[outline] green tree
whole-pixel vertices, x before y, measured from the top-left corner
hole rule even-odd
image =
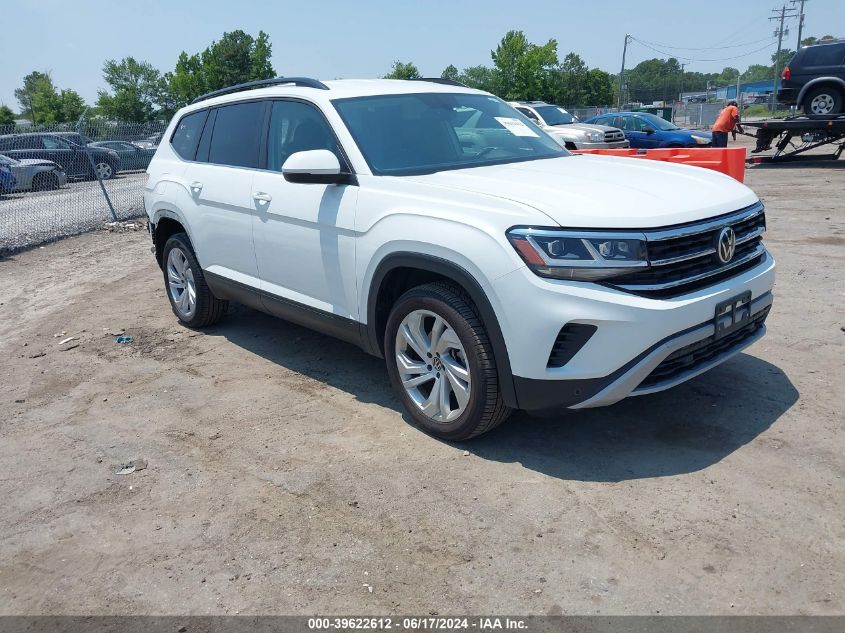
[[[107,59],[103,68],[104,78],[111,88],[112,93],[103,90],[99,91],[97,105],[104,116],[115,120],[141,122],[153,120],[156,116],[163,86],[163,80],[159,71],[147,62],[136,60],[132,57],[127,57],[119,61]]]
[[[465,68],[460,74],[457,80],[469,87],[490,92],[493,92],[493,71],[491,68],[481,65]]]
[[[587,71],[586,83],[585,88],[584,105],[604,106],[616,103],[615,91],[616,83],[614,76],[598,68],[594,68]]]
[[[87,107],[82,97],[74,89],[63,89],[59,95],[58,101],[59,103],[59,116],[58,121],[63,122],[70,122],[77,121],[82,115]]]
[[[201,53],[190,55],[184,51],[180,54],[173,72],[164,73],[161,94],[158,101],[163,115],[186,105],[201,94],[244,82],[274,78],[277,74],[271,63],[272,47],[267,33],[261,30],[255,38],[241,30],[224,33],[219,41],[214,41]]]
[[[808,46],[835,40],[838,39],[831,35],[825,35],[821,38],[811,37],[806,38],[801,41],[801,46]]]
[[[742,78],[743,82],[750,82],[768,80],[772,79],[773,72],[772,67],[759,64],[754,64],[749,66],[743,74]]]
[[[558,64],[557,51],[557,42],[551,38],[543,47],[530,43],[522,31],[508,31],[491,55],[494,64],[493,75],[493,87],[496,94],[507,100],[553,99],[555,78]]]
[[[774,73],[776,69],[779,73],[790,60],[795,53],[796,52],[789,49],[784,49],[780,51],[779,57],[777,52],[771,55],[771,59],[773,63],[772,69],[772,73]]]
[[[14,125],[15,119],[15,115],[11,108],[10,108],[3,103],[0,107],[0,126],[5,126]]]
[[[422,76],[415,64],[411,62],[405,63],[397,60],[392,63],[391,72],[384,76],[385,79],[396,79],[405,80],[422,78]]]
[[[33,71],[24,77],[22,88],[16,89],[14,93],[20,104],[23,115],[34,123],[53,123],[58,121],[61,115],[60,108],[59,95],[49,73],[37,71]]]
[[[441,78],[450,80],[455,81],[459,81],[460,72],[455,66],[451,64],[445,68],[441,74]]]
[[[566,55],[557,75],[558,81],[555,93],[555,101],[560,104],[573,106],[591,103],[587,98],[589,75],[588,67],[580,56],[572,52]]]

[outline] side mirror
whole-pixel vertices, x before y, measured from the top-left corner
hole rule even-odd
[[[342,173],[338,158],[332,151],[322,149],[297,152],[291,155],[282,166],[282,170],[285,180],[292,183],[307,184],[348,184],[351,180],[349,174]]]
[[[650,135],[655,133],[655,129],[648,127],[647,127],[642,130],[648,135]]]

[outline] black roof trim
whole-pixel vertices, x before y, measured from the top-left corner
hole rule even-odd
[[[468,88],[469,87],[458,81],[449,79],[436,77],[431,78],[420,77],[422,78],[414,78],[410,80],[415,81],[422,81],[441,84]]]
[[[293,84],[297,86],[308,87],[323,90],[329,90],[328,86],[316,79],[305,77],[276,77],[276,78],[246,82],[221,89],[204,94],[194,99],[190,104],[194,104],[215,97],[242,91],[257,88],[267,87],[276,85]]]

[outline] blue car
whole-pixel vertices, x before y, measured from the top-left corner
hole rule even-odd
[[[584,122],[606,125],[622,129],[632,148],[642,148],[646,149],[682,147],[708,147],[712,145],[712,136],[710,132],[680,128],[674,124],[653,114],[640,112],[621,112],[599,115],[591,118]]]
[[[16,179],[12,172],[10,163],[9,164],[0,157],[0,194],[11,192],[16,183]]]

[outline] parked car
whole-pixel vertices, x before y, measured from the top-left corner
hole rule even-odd
[[[500,424],[512,409],[590,408],[672,387],[716,366],[763,336],[772,298],[775,263],[761,242],[766,222],[762,203],[750,189],[724,174],[684,165],[569,153],[538,126],[492,94],[435,80],[318,81],[306,78],[278,78],[255,90],[237,86],[201,97],[175,115],[149,167],[144,196],[153,245],[172,309],[180,323],[197,329],[220,321],[231,299],[351,342],[386,360],[388,376],[408,414],[426,432],[455,441],[476,436]]]
[[[16,184],[16,180],[11,170],[11,166],[1,160],[0,161],[0,195],[10,192],[13,190]]]
[[[829,115],[842,113],[845,109],[845,39],[833,42],[803,47],[798,50],[785,67],[782,73],[782,83],[777,95],[778,101],[790,105],[799,105],[807,115]]]
[[[694,130],[682,128],[654,114],[639,112],[621,112],[600,115],[589,119],[586,123],[596,123],[618,127],[622,129],[632,148],[706,147],[712,145],[712,134],[707,131]]]
[[[14,177],[15,182],[7,191],[15,191],[34,190],[38,191],[58,189],[67,183],[67,176],[61,166],[52,161],[36,159],[25,159],[19,160],[0,154],[0,166],[7,167]]]
[[[148,166],[152,157],[155,153],[155,148],[142,148],[130,142],[124,141],[100,141],[90,143],[88,147],[98,147],[114,151],[119,155],[122,170],[143,170]]]
[[[141,148],[147,149],[151,148],[155,149],[160,143],[162,138],[163,133],[161,132],[148,137],[137,141],[133,141],[133,144]]]
[[[561,107],[543,102],[535,101],[533,102],[510,102],[509,104],[526,116],[548,133],[567,149],[589,149],[626,148],[630,146],[623,133],[620,129],[604,125],[591,125],[581,122],[578,118]]]
[[[77,145],[52,134],[44,133],[26,133],[22,134],[0,135],[0,153],[17,160],[28,159],[36,159],[53,161],[61,165],[69,178],[94,178],[109,179],[118,173],[120,166],[120,157],[114,151],[96,147],[90,148]]]

